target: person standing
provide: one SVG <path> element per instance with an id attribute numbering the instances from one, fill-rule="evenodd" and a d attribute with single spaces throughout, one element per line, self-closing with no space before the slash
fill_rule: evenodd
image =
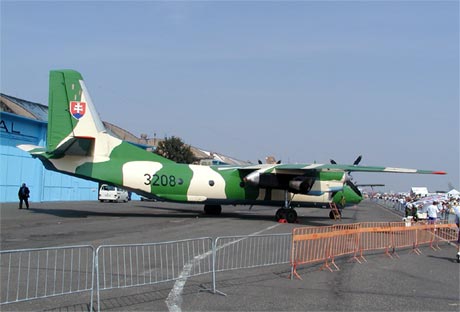
<path id="1" fill-rule="evenodd" d="M 412 211 L 412 206 L 414 205 L 410 202 L 412 201 L 408 201 L 405 205 L 405 216 L 406 218 L 411 215 Z"/>
<path id="2" fill-rule="evenodd" d="M 411 213 L 412 219 L 415 223 L 416 222 L 418 221 L 418 211 L 419 207 L 421 210 L 421 205 L 417 205 L 414 201 L 414 203 L 412 203 Z"/>
<path id="3" fill-rule="evenodd" d="M 427 207 L 427 211 L 428 221 L 429 224 L 433 224 L 435 223 L 437 219 L 437 215 L 439 211 L 438 204 L 438 202 L 437 201 L 433 201 L 433 203 Z"/>
<path id="4" fill-rule="evenodd" d="M 19 202 L 19 209 L 22 209 L 23 204 L 23 200 L 26 206 L 26 209 L 29 209 L 29 204 L 28 199 L 30 195 L 30 191 L 28 187 L 27 187 L 25 183 L 23 183 L 18 192 Z"/>

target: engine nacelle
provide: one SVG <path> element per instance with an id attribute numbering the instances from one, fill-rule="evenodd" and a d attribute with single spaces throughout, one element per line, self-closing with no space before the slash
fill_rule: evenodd
<path id="1" fill-rule="evenodd" d="M 312 187 L 316 179 L 314 176 L 305 176 L 307 175 L 293 177 L 292 175 L 277 174 L 269 173 L 261 173 L 256 171 L 247 175 L 244 179 L 245 182 L 250 184 L 261 188 L 278 189 L 283 189 L 295 193 L 308 194 Z"/>
<path id="2" fill-rule="evenodd" d="M 290 190 L 294 190 L 295 193 L 308 194 L 308 193 L 311 189 L 315 181 L 315 177 L 305 176 L 299 176 L 289 181 L 289 186 Z"/>

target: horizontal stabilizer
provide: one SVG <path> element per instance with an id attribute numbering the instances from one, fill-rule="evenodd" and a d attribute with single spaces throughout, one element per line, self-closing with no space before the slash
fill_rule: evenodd
<path id="1" fill-rule="evenodd" d="M 93 152 L 94 148 L 95 139 L 91 138 L 73 137 L 68 140 L 63 144 L 56 148 L 52 153 L 56 156 L 70 155 L 77 156 L 91 156 Z"/>
<path id="2" fill-rule="evenodd" d="M 18 148 L 33 155 L 42 154 L 46 152 L 46 148 L 45 147 L 28 144 L 20 144 L 22 145 L 17 145 Z"/>

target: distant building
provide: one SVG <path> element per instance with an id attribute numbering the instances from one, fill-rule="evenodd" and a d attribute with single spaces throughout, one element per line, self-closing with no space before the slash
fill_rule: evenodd
<path id="1" fill-rule="evenodd" d="M 425 187 L 412 187 L 410 193 L 411 196 L 416 196 L 423 197 L 428 196 L 428 189 Z"/>

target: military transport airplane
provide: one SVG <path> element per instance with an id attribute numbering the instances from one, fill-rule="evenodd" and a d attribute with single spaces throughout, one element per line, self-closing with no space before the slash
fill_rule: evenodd
<path id="1" fill-rule="evenodd" d="M 73 70 L 50 71 L 48 127 L 46 147 L 27 145 L 17 146 L 43 162 L 46 169 L 94 181 L 123 187 L 140 195 L 164 201 L 195 203 L 202 203 L 206 214 L 221 214 L 221 205 L 266 205 L 282 207 L 276 211 L 276 220 L 285 219 L 289 222 L 294 222 L 298 219 L 294 207 L 307 206 L 317 203 L 343 202 L 343 196 L 348 204 L 356 204 L 362 200 L 361 191 L 347 178 L 350 171 L 434 174 L 446 174 L 438 171 L 352 165 L 328 164 L 261 164 L 242 166 L 216 165 L 210 166 L 179 164 L 115 137 L 106 130 L 97 113 L 81 75 Z"/>

